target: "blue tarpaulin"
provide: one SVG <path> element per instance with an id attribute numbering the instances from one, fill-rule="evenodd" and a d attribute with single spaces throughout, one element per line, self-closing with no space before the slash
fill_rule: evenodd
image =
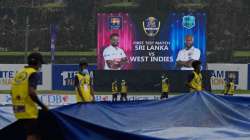
<path id="1" fill-rule="evenodd" d="M 15 117 L 12 112 L 12 107 L 10 112 L 9 109 L 8 111 L 9 107 L 1 106 L 0 106 L 0 130 L 6 126 L 10 124 L 16 120 Z"/>
<path id="2" fill-rule="evenodd" d="M 220 139 L 227 140 L 231 139 L 244 140 L 250 140 L 250 97 L 229 97 L 215 95 L 203 92 L 191 94 L 186 94 L 161 101 L 145 101 L 123 102 L 111 103 L 113 102 L 102 102 L 83 104 L 76 104 L 58 108 L 52 111 L 56 117 L 60 127 L 66 140 L 81 140 L 85 139 L 92 140 L 97 140 L 102 139 L 106 140 L 119 139 L 150 139 L 154 140 L 161 139 L 182 140 L 191 139 L 203 140 Z"/>
<path id="3" fill-rule="evenodd" d="M 51 135 L 57 137 L 52 140 L 58 139 L 73 140 L 159 140 L 161 139 L 176 140 L 250 140 L 250 97 L 241 97 L 221 96 L 202 92 L 192 94 L 185 94 L 160 101 L 142 101 L 120 102 L 101 102 L 81 104 L 74 104 L 54 109 L 50 111 L 50 119 L 46 118 L 40 118 L 40 122 L 43 126 L 44 133 L 46 135 L 46 140 L 52 139 Z M 12 139 L 13 133 L 20 131 L 21 129 L 12 125 L 9 131 L 5 129 L 4 133 L 9 133 L 9 135 L 5 135 L 8 139 Z"/>

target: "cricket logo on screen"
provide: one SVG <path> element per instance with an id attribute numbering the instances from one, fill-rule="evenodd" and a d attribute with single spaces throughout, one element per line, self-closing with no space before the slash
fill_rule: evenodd
<path id="1" fill-rule="evenodd" d="M 121 29 L 122 25 L 122 17 L 120 16 L 111 16 L 113 17 L 109 17 L 109 29 L 112 30 L 117 30 Z"/>
<path id="2" fill-rule="evenodd" d="M 182 23 L 183 27 L 189 29 L 193 29 L 191 28 L 195 27 L 195 17 L 190 15 L 186 16 L 183 16 Z"/>
<path id="3" fill-rule="evenodd" d="M 146 18 L 143 22 L 143 26 L 144 32 L 145 32 L 147 36 L 152 37 L 156 36 L 160 29 L 160 21 L 154 17 L 150 17 Z"/>

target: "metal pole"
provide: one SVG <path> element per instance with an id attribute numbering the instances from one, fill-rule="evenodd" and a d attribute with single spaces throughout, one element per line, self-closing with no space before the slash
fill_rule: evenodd
<path id="1" fill-rule="evenodd" d="M 50 43 L 51 47 L 51 63 L 54 64 L 55 60 L 55 45 L 56 39 L 56 35 L 55 31 L 56 33 L 55 29 L 56 31 L 55 27 L 56 28 L 54 24 L 52 24 L 50 25 L 50 29 L 51 43 L 50 41 L 51 45 Z"/>
<path id="2" fill-rule="evenodd" d="M 29 22 L 29 16 L 26 16 L 26 23 L 25 38 L 25 54 L 24 61 L 26 65 L 27 63 L 28 52 L 29 44 L 28 45 L 29 38 L 29 25 L 30 27 Z"/>

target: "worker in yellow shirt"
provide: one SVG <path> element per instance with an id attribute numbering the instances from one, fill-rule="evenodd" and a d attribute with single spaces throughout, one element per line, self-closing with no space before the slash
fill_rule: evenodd
<path id="1" fill-rule="evenodd" d="M 127 84 L 125 80 L 122 80 L 121 83 L 121 89 L 120 93 L 121 93 L 120 101 L 125 101 L 123 100 L 128 101 L 127 95 L 128 89 L 128 88 Z"/>
<path id="2" fill-rule="evenodd" d="M 118 84 L 116 80 L 115 79 L 112 83 L 112 101 L 117 101 L 117 97 L 119 93 L 118 86 Z"/>
<path id="3" fill-rule="evenodd" d="M 189 76 L 187 85 L 189 88 L 191 93 L 196 92 L 202 91 L 202 77 L 200 69 L 201 62 L 197 60 L 196 60 L 192 62 L 192 66 L 194 69 L 191 75 Z"/>
<path id="4" fill-rule="evenodd" d="M 88 64 L 86 60 L 87 59 L 81 59 L 80 63 L 79 64 L 80 69 L 78 73 L 76 74 L 75 79 L 75 83 L 76 99 L 78 103 L 81 102 L 91 102 L 95 101 L 94 91 L 92 81 L 93 79 L 89 73 L 88 68 L 87 70 Z"/>
<path id="5" fill-rule="evenodd" d="M 166 98 L 167 99 L 168 98 L 169 90 L 169 80 L 166 74 L 164 74 L 163 76 L 162 74 L 162 79 L 161 83 L 162 87 L 162 93 L 160 99 L 162 99 Z"/>
<path id="6" fill-rule="evenodd" d="M 226 81 L 225 84 L 224 95 L 228 95 L 233 96 L 235 91 L 235 87 L 234 80 L 233 78 L 229 78 L 229 81 Z"/>
<path id="7" fill-rule="evenodd" d="M 37 105 L 39 105 L 43 110 L 48 111 L 48 108 L 38 99 L 36 91 L 39 79 L 38 71 L 41 67 L 44 62 L 41 54 L 36 52 L 37 53 L 31 53 L 28 57 L 28 66 L 26 66 L 21 70 L 17 73 L 12 82 L 11 91 L 12 100 L 13 106 L 13 111 L 17 119 L 21 124 L 25 130 L 26 136 L 26 140 L 39 140 L 41 137 L 39 133 L 38 122 L 38 115 L 39 113 Z"/>

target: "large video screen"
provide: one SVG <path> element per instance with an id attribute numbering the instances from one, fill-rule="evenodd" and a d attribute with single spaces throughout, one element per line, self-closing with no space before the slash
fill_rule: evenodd
<path id="1" fill-rule="evenodd" d="M 192 70 L 191 64 L 195 60 L 200 60 L 202 63 L 202 68 L 204 69 L 206 65 L 206 13 L 201 12 L 193 13 L 179 13 L 174 12 L 164 15 L 148 15 L 128 13 L 98 13 L 97 18 L 97 68 L 100 70 L 170 70 Z"/>

